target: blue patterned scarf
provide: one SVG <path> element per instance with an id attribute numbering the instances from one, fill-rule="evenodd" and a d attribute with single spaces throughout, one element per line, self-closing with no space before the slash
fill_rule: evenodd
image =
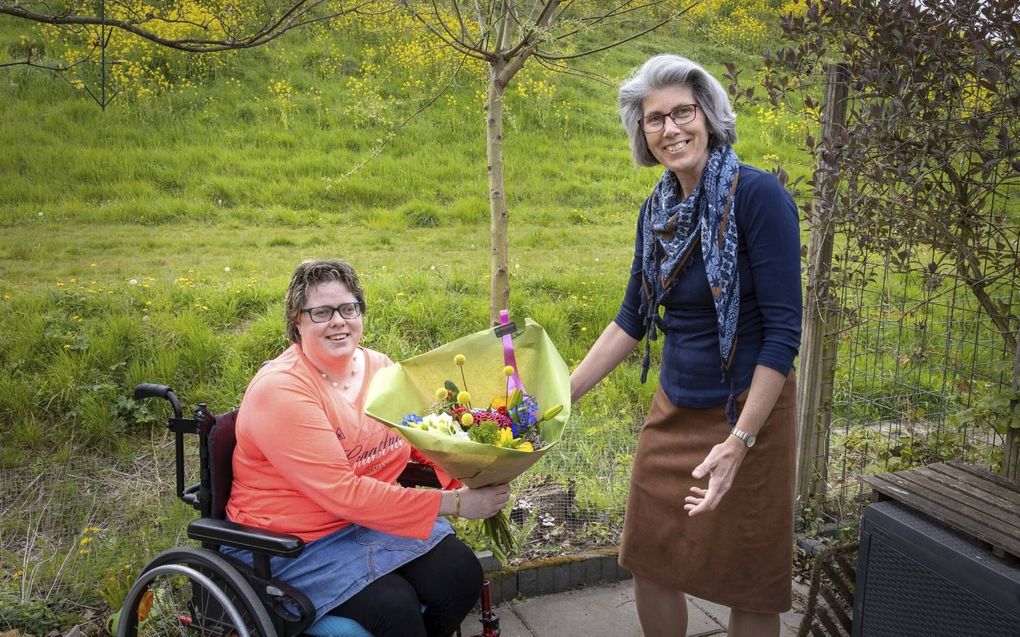
<path id="1" fill-rule="evenodd" d="M 658 309 L 675 278 L 680 274 L 696 246 L 700 243 L 709 285 L 713 295 L 716 312 L 723 374 L 728 370 L 735 344 L 740 292 L 737 271 L 738 237 L 734 211 L 730 205 L 737 181 L 739 162 L 731 146 L 725 145 L 712 149 L 698 187 L 685 199 L 677 177 L 668 169 L 654 189 L 647 204 L 643 224 L 643 287 L 640 307 L 648 334 L 641 381 L 646 380 L 650 359 L 650 341 L 657 339 L 657 328 L 661 327 Z"/>

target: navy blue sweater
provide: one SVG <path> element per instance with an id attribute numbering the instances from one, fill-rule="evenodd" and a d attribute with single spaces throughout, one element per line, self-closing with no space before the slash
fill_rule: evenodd
<path id="1" fill-rule="evenodd" d="M 730 370 L 723 374 L 715 309 L 699 244 L 682 272 L 675 280 L 662 303 L 665 334 L 659 384 L 675 405 L 691 408 L 703 408 L 724 405 L 731 391 L 736 395 L 749 388 L 755 366 L 761 364 L 785 374 L 789 372 L 799 347 L 802 308 L 799 221 L 795 203 L 775 176 L 756 168 L 741 163 L 734 203 L 739 238 L 738 263 L 740 282 L 740 304 L 735 352 Z M 645 329 L 639 313 L 642 257 L 641 238 L 645 210 L 643 205 L 638 221 L 635 254 L 626 293 L 615 321 L 628 335 L 639 340 L 645 336 Z"/>

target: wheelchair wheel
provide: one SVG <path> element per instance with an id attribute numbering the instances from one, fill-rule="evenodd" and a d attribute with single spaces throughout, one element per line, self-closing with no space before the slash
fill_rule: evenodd
<path id="1" fill-rule="evenodd" d="M 121 612 L 116 637 L 278 637 L 275 628 L 264 606 L 251 586 L 226 559 L 211 551 L 187 548 L 174 548 L 159 555 L 147 566 L 131 588 Z"/>

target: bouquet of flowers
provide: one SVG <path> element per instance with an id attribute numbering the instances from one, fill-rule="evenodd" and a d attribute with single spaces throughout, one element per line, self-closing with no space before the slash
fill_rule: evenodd
<path id="1" fill-rule="evenodd" d="M 485 330 L 460 338 L 429 352 L 401 362 L 378 372 L 371 382 L 366 400 L 366 413 L 398 431 L 418 451 L 452 477 L 473 488 L 508 482 L 528 469 L 558 443 L 570 411 L 569 378 L 567 367 L 541 326 L 527 318 L 524 329 L 515 332 L 513 324 Z M 489 519 L 488 529 L 498 545 L 509 535 L 504 514 L 500 520 Z"/>
<path id="2" fill-rule="evenodd" d="M 401 420 L 400 426 L 454 436 L 465 437 L 476 442 L 530 452 L 545 446 L 538 425 L 544 421 L 550 421 L 562 411 L 563 405 L 556 405 L 544 411 L 540 410 L 537 401 L 520 387 L 510 390 L 511 379 L 517 370 L 511 365 L 504 366 L 503 373 L 508 379 L 506 392 L 493 398 L 485 408 L 474 408 L 466 377 L 463 369 L 468 360 L 464 354 L 456 354 L 452 362 L 461 369 L 462 391 L 453 380 L 445 380 L 443 386 L 436 390 L 436 400 L 424 417 L 416 413 L 409 414 Z"/>

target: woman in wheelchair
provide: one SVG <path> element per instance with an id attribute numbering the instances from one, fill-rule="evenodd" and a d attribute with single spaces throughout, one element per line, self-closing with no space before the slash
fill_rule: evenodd
<path id="1" fill-rule="evenodd" d="M 362 413 L 367 384 L 378 370 L 392 363 L 385 355 L 360 346 L 366 307 L 363 289 L 351 264 L 338 259 L 302 262 L 293 273 L 285 300 L 286 329 L 293 345 L 260 369 L 246 389 L 237 417 L 232 488 L 226 511 L 230 521 L 299 536 L 307 543 L 297 559 L 272 558 L 272 574 L 297 588 L 312 600 L 319 618 L 328 613 L 353 619 L 376 636 L 452 635 L 478 600 L 483 574 L 476 556 L 455 535 L 444 515 L 478 519 L 496 514 L 508 501 L 507 484 L 477 489 L 438 490 L 405 488 L 395 483 L 413 451 L 403 438 Z M 250 552 L 225 547 L 221 551 L 251 563 Z"/>

